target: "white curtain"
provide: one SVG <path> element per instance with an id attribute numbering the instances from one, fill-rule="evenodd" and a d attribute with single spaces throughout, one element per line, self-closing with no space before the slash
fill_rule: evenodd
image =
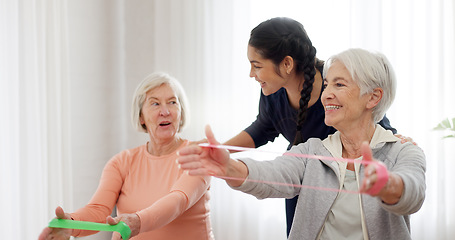
<path id="1" fill-rule="evenodd" d="M 0 207 L 2 215 L 0 222 L 2 239 L 33 239 L 48 220 L 49 212 L 58 204 L 70 204 L 72 199 L 70 162 L 69 139 L 68 91 L 66 17 L 66 1 L 0 1 L 0 33 L 1 37 L 0 48 L 1 55 L 0 86 L 0 108 L 2 115 L 0 119 L 0 191 L 2 195 Z"/>
<path id="2" fill-rule="evenodd" d="M 147 136 L 133 131 L 129 121 L 131 97 L 136 85 L 147 75 L 155 70 L 166 71 L 181 81 L 188 94 L 191 110 L 191 121 L 183 136 L 195 141 L 204 137 L 203 129 L 206 124 L 211 124 L 217 138 L 224 141 L 235 135 L 256 118 L 260 88 L 249 76 L 249 63 L 245 55 L 250 29 L 270 17 L 287 16 L 302 22 L 318 51 L 318 57 L 324 60 L 331 55 L 353 46 L 381 51 L 388 56 L 395 68 L 399 81 L 397 98 L 387 115 L 400 134 L 413 138 L 424 150 L 427 156 L 427 198 L 421 210 L 411 218 L 413 239 L 452 239 L 455 235 L 455 207 L 451 204 L 455 197 L 455 191 L 450 183 L 454 181 L 454 139 L 441 139 L 442 133 L 430 130 L 443 118 L 455 116 L 453 92 L 455 88 L 455 33 L 454 4 L 452 0 L 382 1 L 342 0 L 305 1 L 297 0 L 246 0 L 223 1 L 201 0 L 52 0 L 30 1 L 1 0 L 0 5 L 0 131 L 0 191 L 2 195 L 0 228 L 4 239 L 34 239 L 51 218 L 57 204 L 72 212 L 87 203 L 95 190 L 104 164 L 118 151 L 145 143 Z M 285 239 L 284 199 L 261 200 L 229 189 L 224 182 L 214 179 L 211 191 L 211 204 L 214 233 L 217 239 Z M 285 150 L 287 143 L 281 138 L 264 149 L 280 152 Z M 102 233 L 85 239 L 110 239 L 108 234 Z"/>

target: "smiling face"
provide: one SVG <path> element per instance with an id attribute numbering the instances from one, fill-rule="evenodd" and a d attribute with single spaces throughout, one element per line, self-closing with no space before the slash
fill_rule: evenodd
<path id="1" fill-rule="evenodd" d="M 276 71 L 276 66 L 272 60 L 263 58 L 257 51 L 257 49 L 249 45 L 248 46 L 247 55 L 251 65 L 250 76 L 260 83 L 262 89 L 263 95 L 269 95 L 274 93 L 284 86 L 285 82 L 285 79 L 279 75 Z"/>
<path id="2" fill-rule="evenodd" d="M 140 119 L 141 124 L 145 124 L 151 139 L 149 140 L 156 142 L 164 142 L 173 140 L 180 127 L 181 115 L 181 107 L 178 99 L 172 88 L 167 84 L 163 84 L 147 92 L 145 101 L 142 107 Z"/>
<path id="3" fill-rule="evenodd" d="M 360 126 L 364 126 L 365 121 L 366 122 L 372 121 L 371 103 L 370 102 L 371 94 L 367 93 L 360 96 L 360 89 L 345 66 L 340 62 L 336 60 L 330 67 L 324 80 L 324 84 L 325 88 L 322 94 L 321 99 L 325 109 L 325 124 L 334 127 L 338 130 Z"/>

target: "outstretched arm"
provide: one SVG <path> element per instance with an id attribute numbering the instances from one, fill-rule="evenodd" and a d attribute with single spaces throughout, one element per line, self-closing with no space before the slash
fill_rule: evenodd
<path id="1" fill-rule="evenodd" d="M 221 178 L 224 178 L 229 185 L 234 187 L 239 186 L 244 182 L 248 175 L 248 169 L 244 163 L 229 157 L 229 152 L 224 149 L 197 146 L 195 145 L 189 145 L 179 151 L 179 157 L 177 160 L 181 168 L 188 171 L 189 175 L 209 175 Z M 212 145 L 219 145 L 219 142 L 216 140 L 210 127 L 208 125 L 205 130 L 208 143 Z"/>

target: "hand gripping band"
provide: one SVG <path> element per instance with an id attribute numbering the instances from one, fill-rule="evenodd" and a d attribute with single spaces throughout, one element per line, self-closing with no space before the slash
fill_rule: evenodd
<path id="1" fill-rule="evenodd" d="M 131 231 L 128 225 L 122 221 L 115 225 L 104 224 L 100 223 L 83 221 L 78 221 L 66 219 L 54 219 L 50 221 L 48 226 L 52 228 L 56 228 L 77 229 L 82 230 L 105 231 L 114 231 L 119 232 L 123 240 L 129 239 L 130 235 L 131 235 Z"/>
<path id="2" fill-rule="evenodd" d="M 372 164 L 375 164 L 376 169 L 376 173 L 377 179 L 376 181 L 371 188 L 367 191 L 365 192 L 371 195 L 377 195 L 383 188 L 387 183 L 389 177 L 387 169 L 384 163 L 379 161 L 374 161 L 376 162 L 372 162 Z"/>

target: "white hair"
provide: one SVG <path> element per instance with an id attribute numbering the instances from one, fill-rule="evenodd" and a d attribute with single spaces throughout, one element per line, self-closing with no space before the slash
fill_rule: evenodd
<path id="1" fill-rule="evenodd" d="M 135 129 L 141 132 L 147 132 L 147 128 L 140 122 L 141 112 L 143 105 L 146 99 L 146 94 L 151 90 L 161 86 L 161 85 L 165 84 L 169 85 L 176 95 L 181 107 L 181 118 L 179 127 L 178 132 L 181 132 L 183 128 L 187 125 L 189 118 L 189 106 L 187 98 L 184 90 L 182 86 L 176 79 L 172 77 L 168 74 L 163 72 L 156 72 L 149 75 L 145 78 L 142 81 L 137 87 L 133 97 L 132 109 L 132 113 L 131 117 L 132 123 Z"/>
<path id="2" fill-rule="evenodd" d="M 362 49 L 349 49 L 329 58 L 325 64 L 323 72 L 323 77 L 325 78 L 332 63 L 338 61 L 343 64 L 350 73 L 353 80 L 356 82 L 360 89 L 360 95 L 372 92 L 375 88 L 381 88 L 383 91 L 383 95 L 381 100 L 373 109 L 373 119 L 376 123 L 383 119 L 385 113 L 391 105 L 395 97 L 396 89 L 397 85 L 394 71 L 388 59 L 381 53 L 375 53 Z"/>

